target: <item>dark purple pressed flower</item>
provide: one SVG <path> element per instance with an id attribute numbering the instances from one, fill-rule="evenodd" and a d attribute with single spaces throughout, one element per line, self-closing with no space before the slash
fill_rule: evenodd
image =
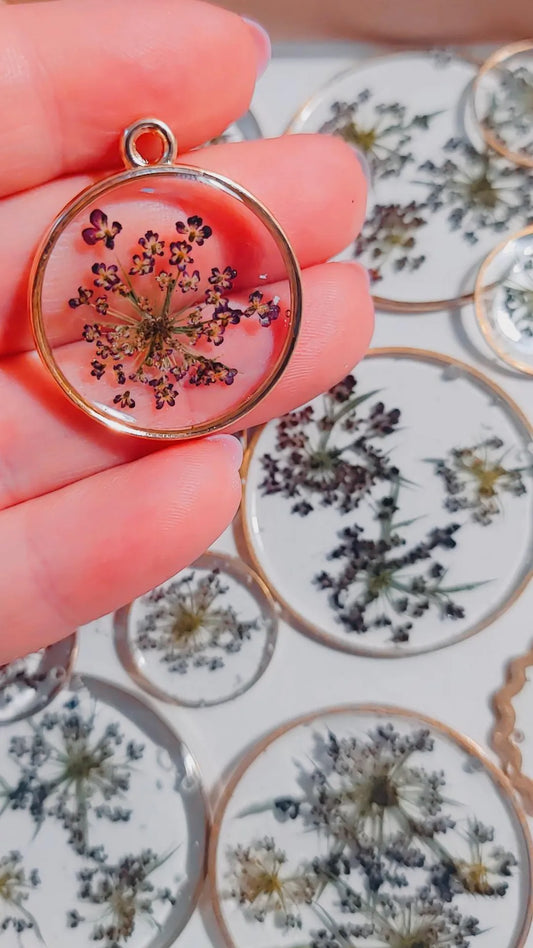
<path id="1" fill-rule="evenodd" d="M 181 222 L 177 222 L 175 226 L 178 233 L 185 236 L 186 240 L 191 244 L 195 243 L 200 247 L 212 234 L 212 228 L 203 224 L 203 219 L 198 216 L 192 216 L 187 219 L 187 223 Z"/>
<path id="2" fill-rule="evenodd" d="M 154 268 L 155 262 L 154 257 L 145 252 L 141 255 L 135 254 L 132 258 L 132 266 L 129 270 L 129 275 L 144 275 L 152 273 Z"/>
<path id="3" fill-rule="evenodd" d="M 114 249 L 114 239 L 122 229 L 122 225 L 118 222 L 113 222 L 109 227 L 107 215 L 101 209 L 95 209 L 90 215 L 91 227 L 87 228 L 82 231 L 82 236 L 85 242 L 90 245 L 94 245 L 98 241 L 103 240 L 108 249 Z"/>
<path id="4" fill-rule="evenodd" d="M 72 308 L 76 308 L 82 305 L 87 304 L 93 295 L 93 290 L 87 289 L 80 286 L 78 289 L 78 297 L 69 300 L 69 306 Z"/>
<path id="5" fill-rule="evenodd" d="M 94 359 L 91 363 L 92 368 L 91 375 L 98 379 L 102 377 L 105 372 L 105 365 L 96 359 Z"/>
<path id="6" fill-rule="evenodd" d="M 146 253 L 153 256 L 162 256 L 164 252 L 165 241 L 159 239 L 159 234 L 149 230 L 143 237 L 139 238 L 138 244 L 143 247 Z"/>
<path id="7" fill-rule="evenodd" d="M 200 280 L 200 272 L 196 270 L 191 274 L 189 274 L 184 270 L 181 277 L 178 281 L 178 285 L 183 293 L 190 291 L 196 291 L 198 288 Z"/>
<path id="8" fill-rule="evenodd" d="M 175 284 L 176 279 L 170 272 L 166 271 L 161 271 L 156 277 L 156 281 L 160 287 L 163 290 Z"/>
<path id="9" fill-rule="evenodd" d="M 209 283 L 221 289 L 231 290 L 233 287 L 233 281 L 237 275 L 237 271 L 228 265 L 222 272 L 218 267 L 212 268 L 211 275 L 208 279 Z"/>
<path id="10" fill-rule="evenodd" d="M 95 304 L 95 308 L 97 312 L 101 315 L 106 316 L 109 306 L 108 300 L 106 296 L 101 296 L 96 299 Z"/>
<path id="11" fill-rule="evenodd" d="M 247 317 L 258 315 L 261 325 L 268 326 L 279 317 L 280 309 L 278 302 L 278 298 L 265 302 L 263 299 L 263 294 L 258 290 L 249 295 L 249 306 L 244 310 L 243 315 Z"/>
<path id="12" fill-rule="evenodd" d="M 117 394 L 113 399 L 113 403 L 119 405 L 124 408 L 135 408 L 135 402 L 131 395 L 130 391 L 126 390 L 125 392 Z"/>
<path id="13" fill-rule="evenodd" d="M 193 262 L 193 257 L 189 254 L 193 247 L 185 241 L 178 241 L 176 242 L 171 242 L 170 247 L 171 255 L 169 259 L 169 264 L 177 266 L 179 271 L 184 271 L 189 263 Z"/>
<path id="14" fill-rule="evenodd" d="M 94 281 L 95 286 L 102 287 L 107 290 L 112 290 L 120 284 L 120 278 L 118 275 L 118 267 L 112 264 L 108 265 L 102 262 L 103 263 L 94 263 L 92 267 L 92 271 L 97 277 Z"/>
<path id="15" fill-rule="evenodd" d="M 177 231 L 186 238 L 170 243 L 165 253 L 166 242 L 159 239 L 157 231 L 149 230 L 137 241 L 143 252 L 133 253 L 127 270 L 117 259 L 116 265 L 96 261 L 92 266 L 94 285 L 114 294 L 114 298 L 103 292 L 94 299 L 95 292 L 81 287 L 70 305 L 74 308 L 86 304 L 94 308 L 101 321 L 86 324 L 82 332 L 83 338 L 94 345 L 94 358 L 91 364 L 93 377 L 100 378 L 107 372 L 107 378 L 120 387 L 128 381 L 150 386 L 157 410 L 174 405 L 179 393 L 177 382 L 185 381 L 192 386 L 205 386 L 216 383 L 231 385 L 238 371 L 198 350 L 199 342 L 221 347 L 228 327 L 239 324 L 243 314 L 224 292 L 232 288 L 237 271 L 230 266 L 212 269 L 208 286 L 204 291 L 201 269 L 188 269 L 188 264 L 194 264 L 193 245 L 201 245 L 213 232 L 198 216 L 191 216 L 186 224 L 177 222 Z M 261 325 L 269 325 L 279 312 L 276 301 L 263 302 L 262 293 L 251 295 L 247 316 L 257 315 Z M 93 230 L 102 230 L 87 237 L 87 243 L 106 238 L 107 217 L 100 211 L 92 215 Z M 151 281 L 146 279 L 147 295 L 140 295 L 130 276 L 149 275 L 163 292 L 157 301 L 154 297 Z M 123 408 L 134 408 L 136 403 L 129 389 L 115 395 L 112 403 Z M 175 266 L 178 270 L 155 269 L 157 256 L 165 257 L 165 265 Z M 187 301 L 186 293 L 196 294 L 201 289 L 205 295 L 198 300 Z M 178 302 L 176 295 L 178 288 L 185 298 Z"/>

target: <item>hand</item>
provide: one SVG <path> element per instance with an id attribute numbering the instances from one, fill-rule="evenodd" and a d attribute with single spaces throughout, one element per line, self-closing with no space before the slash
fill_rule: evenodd
<path id="1" fill-rule="evenodd" d="M 265 43 L 256 29 L 232 13 L 192 0 L 78 0 L 0 8 L 0 417 L 0 664 L 64 637 L 78 626 L 121 605 L 168 578 L 202 553 L 231 522 L 240 500 L 240 447 L 233 437 L 224 435 L 162 448 L 134 438 L 113 434 L 76 411 L 48 377 L 33 349 L 26 302 L 29 268 L 40 238 L 62 206 L 87 185 L 116 166 L 120 131 L 135 119 L 155 113 L 177 132 L 182 158 L 238 180 L 268 206 L 288 233 L 303 267 L 304 315 L 302 332 L 289 369 L 274 391 L 246 420 L 250 426 L 278 416 L 333 385 L 362 357 L 372 332 L 372 307 L 364 272 L 357 264 L 323 264 L 355 237 L 365 213 L 365 179 L 355 156 L 342 141 L 321 136 L 292 136 L 270 141 L 214 146 L 188 156 L 185 151 L 217 135 L 247 110 L 258 70 L 265 64 Z"/>

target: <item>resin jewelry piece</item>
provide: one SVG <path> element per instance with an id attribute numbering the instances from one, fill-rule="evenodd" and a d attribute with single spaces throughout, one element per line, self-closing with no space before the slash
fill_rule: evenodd
<path id="1" fill-rule="evenodd" d="M 176 164 L 177 142 L 169 127 L 154 118 L 130 125 L 123 135 L 122 152 L 126 170 L 91 186 L 62 211 L 44 240 L 33 269 L 30 298 L 33 330 L 39 355 L 65 393 L 84 412 L 115 430 L 150 438 L 182 439 L 217 431 L 243 418 L 270 390 L 286 367 L 297 336 L 301 312 L 301 285 L 299 267 L 289 241 L 269 211 L 238 183 L 198 167 Z M 139 139 L 157 139 L 163 153 L 151 163 L 138 150 Z"/>
<path id="2" fill-rule="evenodd" d="M 77 655 L 77 635 L 75 633 L 67 638 L 46 648 L 0 667 L 0 725 L 8 724 L 33 715 L 48 705 L 62 688 L 69 682 Z"/>
<path id="3" fill-rule="evenodd" d="M 493 705 L 496 720 L 492 735 L 492 745 L 498 756 L 505 772 L 520 795 L 527 813 L 533 818 L 533 645 L 529 651 L 509 664 L 505 684 L 494 696 Z"/>
<path id="4" fill-rule="evenodd" d="M 349 653 L 381 657 L 401 657 L 444 647 L 481 631 L 511 605 L 532 577 L 531 550 L 533 543 L 533 431 L 525 415 L 496 384 L 476 370 L 447 356 L 423 350 L 387 348 L 374 350 L 341 383 L 303 407 L 263 426 L 252 438 L 243 465 L 243 499 L 237 539 L 242 550 L 282 606 L 286 621 L 323 644 Z"/>
<path id="5" fill-rule="evenodd" d="M 474 83 L 473 94 L 473 108 L 475 117 L 485 142 L 497 152 L 517 165 L 533 169 L 533 40 L 509 44 L 495 51 L 483 64 Z"/>
<path id="6" fill-rule="evenodd" d="M 370 168 L 371 182 L 366 220 L 357 241 L 343 252 L 341 259 L 358 258 L 370 271 L 376 305 L 381 309 L 409 313 L 439 310 L 472 301 L 476 271 L 496 241 L 533 221 L 533 171 L 517 167 L 468 134 L 467 110 L 471 107 L 471 90 L 479 65 L 451 53 L 413 51 L 365 60 L 330 81 L 301 109 L 289 127 L 288 132 L 320 132 L 338 135 L 362 151 Z"/>
<path id="7" fill-rule="evenodd" d="M 170 948 L 182 931 L 196 903 L 204 876 L 207 832 L 207 809 L 195 760 L 171 728 L 138 698 L 106 682 L 86 676 L 72 679 L 71 688 L 58 696 L 45 712 L 4 729 L 0 753 L 0 929 L 10 945 L 86 948 L 96 942 L 104 948 Z"/>
<path id="8" fill-rule="evenodd" d="M 187 569 L 115 614 L 116 650 L 127 671 L 139 685 L 157 698 L 189 707 L 207 707 L 228 701 L 244 693 L 260 678 L 270 663 L 277 638 L 277 618 L 274 603 L 266 586 L 252 570 L 235 558 L 209 552 Z"/>
<path id="9" fill-rule="evenodd" d="M 531 840 L 525 818 L 504 775 L 473 742 L 432 719 L 396 708 L 363 705 L 329 709 L 292 721 L 270 734 L 252 750 L 232 777 L 217 812 L 210 848 L 209 871 L 215 913 L 227 948 L 382 948 L 476 948 L 523 948 L 532 917 Z"/>
<path id="10" fill-rule="evenodd" d="M 524 373 L 533 375 L 533 225 L 515 234 L 492 251 L 480 269 L 476 283 L 475 302 L 477 320 L 487 342 L 499 357 L 505 362 Z"/>

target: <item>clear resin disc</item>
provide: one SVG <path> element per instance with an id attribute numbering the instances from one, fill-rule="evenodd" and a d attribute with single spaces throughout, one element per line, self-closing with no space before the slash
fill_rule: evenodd
<path id="1" fill-rule="evenodd" d="M 148 120 L 125 132 L 124 153 L 128 170 L 96 184 L 65 208 L 51 229 L 36 260 L 31 291 L 33 325 L 37 347 L 45 364 L 70 399 L 89 415 L 116 430 L 153 438 L 186 438 L 211 432 L 235 423 L 264 397 L 281 375 L 292 350 L 299 326 L 301 302 L 299 269 L 289 242 L 268 210 L 238 184 L 200 168 L 174 164 L 176 142 L 163 124 Z M 166 150 L 158 164 L 148 164 L 138 153 L 135 140 L 147 130 L 160 133 Z"/>
<path id="2" fill-rule="evenodd" d="M 252 570 L 235 558 L 212 553 L 203 556 L 189 568 L 115 614 L 116 649 L 128 672 L 139 685 L 158 698 L 191 707 L 204 707 L 225 702 L 246 692 L 265 671 L 273 655 L 277 633 L 277 618 L 273 600 L 264 584 Z"/>
<path id="3" fill-rule="evenodd" d="M 479 133 L 473 138 L 469 124 L 473 84 L 478 70 L 474 62 L 446 52 L 412 51 L 366 59 L 327 83 L 300 111 L 289 127 L 289 132 L 319 132 L 339 135 L 362 152 L 371 176 L 366 222 L 358 239 L 340 256 L 359 259 L 369 269 L 374 297 L 379 308 L 405 312 L 426 311 L 462 304 L 472 299 L 476 274 L 485 256 L 502 237 L 533 221 L 533 172 L 518 167 L 486 146 Z"/>
<path id="4" fill-rule="evenodd" d="M 439 723 L 410 712 L 376 705 L 324 710 L 281 727 L 256 746 L 231 779 L 217 815 L 210 853 L 210 877 L 217 917 L 228 948 L 445 948 L 452 947 L 519 948 L 525 944 L 531 918 L 531 842 L 524 816 L 515 803 L 510 783 L 473 743 Z"/>
<path id="5" fill-rule="evenodd" d="M 67 685 L 74 665 L 77 651 L 77 635 L 73 634 L 62 641 L 0 667 L 0 725 L 31 716 L 49 704 L 60 690 Z"/>
<path id="6" fill-rule="evenodd" d="M 482 135 L 489 146 L 516 164 L 533 169 L 533 41 L 512 43 L 495 51 L 482 66 L 474 86 L 474 110 Z"/>
<path id="7" fill-rule="evenodd" d="M 208 816 L 196 764 L 184 745 L 165 722 L 136 697 L 115 686 L 90 677 L 74 678 L 69 689 L 58 695 L 46 711 L 3 729 L 0 756 L 0 877 L 0 915 L 4 948 L 35 948 L 43 944 L 57 948 L 85 948 L 95 942 L 105 948 L 169 948 L 184 927 L 196 903 L 203 877 Z"/>
<path id="8" fill-rule="evenodd" d="M 242 520 L 244 549 L 284 609 L 285 618 L 297 628 L 327 645 L 355 654 L 394 657 L 429 651 L 451 644 L 483 629 L 511 604 L 530 579 L 533 544 L 533 458 L 531 428 L 525 416 L 492 381 L 466 365 L 439 354 L 413 349 L 374 349 L 347 378 L 324 395 L 280 419 L 269 422 L 252 439 L 245 458 Z"/>
<path id="9" fill-rule="evenodd" d="M 498 246 L 488 257 L 480 270 L 476 285 L 476 313 L 479 325 L 488 344 L 504 362 L 527 374 L 533 374 L 533 227 L 529 227 Z"/>

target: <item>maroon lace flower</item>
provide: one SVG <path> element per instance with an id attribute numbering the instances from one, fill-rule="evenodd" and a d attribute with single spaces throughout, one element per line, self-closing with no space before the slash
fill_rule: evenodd
<path id="1" fill-rule="evenodd" d="M 159 234 L 150 230 L 145 233 L 144 237 L 139 238 L 139 245 L 144 248 L 146 254 L 153 256 L 162 256 L 164 253 L 165 242 L 159 239 Z"/>
<path id="2" fill-rule="evenodd" d="M 143 275 L 152 273 L 155 265 L 155 259 L 148 253 L 143 253 L 142 256 L 137 254 L 133 255 L 132 260 L 132 266 L 129 270 L 129 275 Z"/>
<path id="3" fill-rule="evenodd" d="M 143 252 L 133 254 L 125 268 L 117 257 L 114 262 L 95 262 L 91 267 L 94 286 L 105 290 L 94 299 L 94 290 L 80 285 L 77 296 L 68 301 L 71 307 L 90 306 L 96 313 L 96 321 L 84 325 L 81 336 L 93 349 L 90 374 L 99 381 L 106 373 L 121 390 L 113 398 L 113 404 L 124 409 L 134 408 L 136 403 L 132 386 L 124 390 L 128 382 L 150 386 L 157 410 L 175 405 L 179 392 L 177 385 L 184 382 L 196 386 L 206 386 L 217 383 L 232 385 L 237 370 L 210 356 L 205 346 L 221 347 L 229 327 L 237 325 L 243 316 L 256 316 L 262 326 L 268 326 L 279 314 L 278 299 L 265 301 L 260 290 L 251 292 L 246 310 L 234 304 L 229 297 L 238 271 L 232 267 L 212 268 L 203 286 L 201 268 L 188 269 L 188 264 L 195 264 L 192 246 L 201 247 L 212 234 L 212 229 L 196 215 L 176 224 L 176 231 L 187 239 L 170 243 L 164 268 L 156 270 L 157 257 L 165 257 L 165 244 L 156 232 L 149 230 L 137 241 Z M 91 214 L 91 223 L 107 227 L 107 216 L 101 211 Z M 122 225 L 115 223 L 113 236 L 120 232 Z M 143 293 L 138 292 L 137 281 L 142 279 Z"/>
<path id="4" fill-rule="evenodd" d="M 118 267 L 115 265 L 108 265 L 102 262 L 93 264 L 91 272 L 98 277 L 94 281 L 95 286 L 102 287 L 107 290 L 111 290 L 121 282 L 118 273 Z"/>
<path id="5" fill-rule="evenodd" d="M 176 223 L 176 231 L 185 237 L 186 241 L 192 244 L 196 243 L 198 246 L 202 246 L 205 241 L 212 235 L 212 231 L 211 227 L 204 225 L 201 217 L 197 216 L 192 216 L 187 219 L 187 223 L 179 222 Z"/>
<path id="6" fill-rule="evenodd" d="M 113 222 L 109 227 L 107 215 L 101 210 L 95 209 L 90 215 L 90 221 L 92 226 L 82 231 L 82 237 L 87 244 L 92 245 L 96 244 L 100 240 L 104 241 L 105 245 L 108 249 L 114 249 L 114 238 L 122 231 L 122 225 L 118 222 Z"/>
<path id="7" fill-rule="evenodd" d="M 78 289 L 78 296 L 69 300 L 69 306 L 72 308 L 76 308 L 80 306 L 88 303 L 93 295 L 94 291 L 90 289 L 86 289 L 80 286 Z"/>
<path id="8" fill-rule="evenodd" d="M 183 241 L 176 242 L 171 242 L 170 247 L 171 255 L 168 262 L 172 265 L 177 266 L 178 270 L 184 271 L 189 263 L 193 263 L 193 257 L 189 255 L 192 249 L 191 245 Z"/>

